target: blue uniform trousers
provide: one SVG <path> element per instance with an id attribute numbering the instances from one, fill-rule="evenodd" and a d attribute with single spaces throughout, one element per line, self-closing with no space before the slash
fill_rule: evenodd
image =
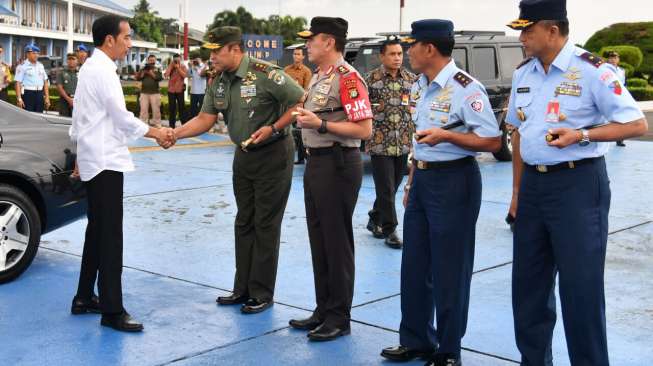
<path id="1" fill-rule="evenodd" d="M 552 365 L 551 347 L 552 335 L 556 319 L 555 280 L 557 274 L 559 278 L 559 287 L 564 325 L 570 360 L 573 366 L 603 366 L 609 364 L 608 358 L 606 334 L 604 288 L 604 269 L 608 229 L 608 214 L 611 194 L 604 159 L 598 158 L 589 163 L 575 168 L 546 173 L 537 172 L 534 168 L 526 166 L 523 173 L 519 195 L 514 235 L 514 258 L 512 279 L 513 311 L 517 344 L 522 356 L 522 365 Z"/>
<path id="2" fill-rule="evenodd" d="M 438 352 L 460 355 L 461 340 L 466 331 L 471 277 L 473 270 L 475 239 L 475 228 L 480 209 L 482 188 L 480 172 L 476 160 L 467 158 L 467 163 L 462 166 L 425 170 L 415 170 L 404 219 L 404 244 L 401 274 L 401 303 L 402 319 L 400 327 L 400 344 L 413 349 L 425 349 L 438 347 Z M 434 309 L 436 313 L 437 331 L 434 327 Z"/>

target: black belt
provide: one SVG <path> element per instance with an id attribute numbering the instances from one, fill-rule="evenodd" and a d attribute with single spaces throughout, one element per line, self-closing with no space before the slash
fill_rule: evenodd
<path id="1" fill-rule="evenodd" d="M 475 158 L 472 156 L 467 156 L 467 157 L 459 159 L 448 161 L 429 162 L 425 161 L 419 161 L 419 160 L 415 162 L 415 166 L 420 170 L 431 170 L 447 168 L 458 167 L 470 164 L 470 163 L 475 162 Z"/>
<path id="2" fill-rule="evenodd" d="M 330 147 L 314 148 L 307 148 L 306 151 L 309 156 L 317 156 L 333 154 L 338 150 L 345 152 L 354 151 L 360 149 L 357 147 L 345 147 L 338 144 Z"/>
<path id="3" fill-rule="evenodd" d="M 540 173 L 549 173 L 569 169 L 573 169 L 579 166 L 587 164 L 591 164 L 604 159 L 601 157 L 597 157 L 595 158 L 588 158 L 580 160 L 574 161 L 564 162 L 552 165 L 534 165 L 524 164 L 527 168 Z"/>

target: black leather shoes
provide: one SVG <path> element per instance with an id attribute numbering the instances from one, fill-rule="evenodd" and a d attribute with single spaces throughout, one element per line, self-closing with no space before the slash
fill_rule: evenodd
<path id="1" fill-rule="evenodd" d="M 307 330 L 312 331 L 323 323 L 318 317 L 313 314 L 309 318 L 298 320 L 293 319 L 289 321 L 289 324 L 292 328 L 300 330 Z"/>
<path id="2" fill-rule="evenodd" d="M 350 328 L 341 328 L 330 326 L 326 324 L 322 324 L 313 330 L 308 333 L 308 338 L 312 341 L 330 341 L 342 336 L 350 334 Z"/>
<path id="3" fill-rule="evenodd" d="M 433 349 L 422 350 L 412 349 L 401 345 L 399 346 L 386 348 L 381 351 L 381 356 L 389 360 L 397 362 L 407 362 L 412 360 L 418 358 L 425 360 L 429 359 L 435 350 Z"/>
<path id="4" fill-rule="evenodd" d="M 376 225 L 372 219 L 369 219 L 367 226 L 367 230 L 371 232 L 372 233 L 374 237 L 379 239 L 384 238 L 383 231 L 382 233 L 382 228 L 378 225 Z"/>
<path id="5" fill-rule="evenodd" d="M 248 299 L 245 303 L 241 308 L 241 312 L 245 314 L 254 314 L 262 312 L 269 308 L 273 305 L 273 301 L 264 301 L 256 299 Z"/>
<path id="6" fill-rule="evenodd" d="M 453 354 L 449 354 L 435 353 L 431 358 L 424 366 L 462 366 L 462 362 L 461 362 L 460 358 Z"/>
<path id="7" fill-rule="evenodd" d="M 403 244 L 402 240 L 397 236 L 396 231 L 386 236 L 385 240 L 385 244 L 389 247 L 395 249 L 401 249 Z"/>
<path id="8" fill-rule="evenodd" d="M 72 302 L 71 309 L 71 313 L 74 315 L 78 315 L 90 313 L 99 314 L 101 313 L 100 308 L 99 300 L 97 296 L 92 296 L 90 300 L 84 300 L 79 298 L 75 296 Z"/>
<path id="9" fill-rule="evenodd" d="M 126 332 L 140 332 L 144 329 L 143 325 L 135 320 L 126 312 L 124 312 L 117 314 L 102 314 L 101 325 L 104 326 L 109 327 L 119 331 Z"/>
<path id="10" fill-rule="evenodd" d="M 217 303 L 221 305 L 232 305 L 241 304 L 245 303 L 248 299 L 248 295 L 244 294 L 239 294 L 233 293 L 232 295 L 219 297 L 216 300 Z"/>

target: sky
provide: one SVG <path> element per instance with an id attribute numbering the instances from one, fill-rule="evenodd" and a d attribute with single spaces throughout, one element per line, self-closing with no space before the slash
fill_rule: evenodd
<path id="1" fill-rule="evenodd" d="M 330 0 L 324 1 L 280 0 L 232 0 L 228 1 L 214 0 L 189 0 L 189 26 L 203 31 L 207 25 L 211 23 L 215 14 L 225 9 L 234 10 L 241 5 L 257 17 L 267 17 L 272 14 L 303 16 L 309 21 L 313 16 L 339 16 L 349 21 L 349 37 L 371 36 L 379 32 L 397 31 L 399 27 L 399 0 Z M 519 16 L 518 0 L 405 0 L 405 5 L 402 30 L 410 30 L 410 22 L 426 18 L 440 18 L 453 20 L 456 30 L 494 30 L 505 31 L 509 35 L 517 35 L 517 32 L 511 30 L 504 25 Z M 653 21 L 653 0 L 568 0 L 568 15 L 571 26 L 571 40 L 575 43 L 583 44 L 595 32 L 614 23 L 622 22 Z M 179 18 L 181 0 L 149 0 L 153 9 L 159 11 L 160 15 L 167 18 Z M 139 0 L 113 0 L 131 9 Z"/>

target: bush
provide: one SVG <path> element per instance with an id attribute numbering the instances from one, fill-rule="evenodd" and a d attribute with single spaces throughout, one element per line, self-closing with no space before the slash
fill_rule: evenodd
<path id="1" fill-rule="evenodd" d="M 643 61 L 643 54 L 641 50 L 635 46 L 623 45 L 618 45 L 614 46 L 607 46 L 600 48 L 599 55 L 604 58 L 607 58 L 607 53 L 610 51 L 615 51 L 619 53 L 620 59 L 623 62 L 633 66 L 636 69 L 640 67 Z"/>
<path id="2" fill-rule="evenodd" d="M 626 76 L 626 78 L 630 78 L 634 76 L 635 74 L 635 68 L 629 64 L 621 62 L 620 62 L 619 66 L 623 68 L 625 72 Z"/>
<path id="3" fill-rule="evenodd" d="M 640 78 L 630 78 L 632 79 L 627 79 L 626 84 L 629 88 L 629 89 L 632 87 L 647 87 L 648 85 L 648 81 L 644 79 Z"/>
<path id="4" fill-rule="evenodd" d="M 614 24 L 595 33 L 586 43 L 585 48 L 593 52 L 598 52 L 604 47 L 614 45 L 629 45 L 638 47 L 643 54 L 643 60 L 637 71 L 650 75 L 653 74 L 653 22 L 640 22 L 638 23 L 620 23 Z"/>
<path id="5" fill-rule="evenodd" d="M 636 101 L 644 101 L 653 100 L 653 87 L 649 86 L 645 87 L 636 87 L 628 88 L 629 91 Z"/>

